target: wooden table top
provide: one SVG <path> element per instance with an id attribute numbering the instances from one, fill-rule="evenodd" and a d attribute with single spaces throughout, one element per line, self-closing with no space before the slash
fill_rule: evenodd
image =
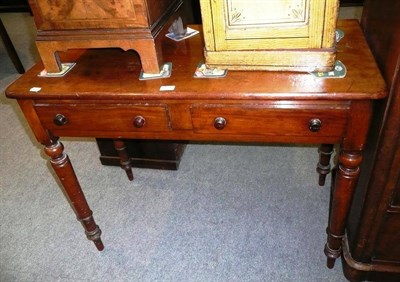
<path id="1" fill-rule="evenodd" d="M 344 31 L 345 35 L 338 45 L 337 50 L 337 59 L 343 62 L 347 69 L 347 74 L 345 78 L 319 78 L 307 73 L 256 71 L 229 71 L 225 78 L 206 79 L 193 77 L 197 65 L 203 61 L 203 48 L 204 44 L 202 34 L 178 43 L 167 38 L 163 39 L 163 56 L 165 62 L 173 62 L 172 73 L 170 78 L 143 81 L 138 80 L 141 67 L 135 52 L 131 51 L 126 52 L 119 49 L 105 49 L 75 50 L 61 53 L 62 62 L 75 62 L 78 64 L 63 78 L 51 78 L 37 77 L 43 69 L 41 62 L 28 71 L 6 90 L 6 94 L 9 98 L 28 99 L 120 100 L 191 99 L 212 100 L 216 99 L 228 100 L 232 99 L 243 100 L 307 100 L 312 99 L 333 100 L 376 99 L 383 98 L 386 94 L 385 85 L 374 59 L 365 40 L 361 29 L 357 21 L 353 20 L 338 21 L 338 28 Z M 164 92 L 159 90 L 162 85 L 174 85 L 176 90 Z M 30 92 L 31 87 L 41 87 L 40 92 Z M 201 26 L 193 26 L 193 28 L 201 31 Z"/>

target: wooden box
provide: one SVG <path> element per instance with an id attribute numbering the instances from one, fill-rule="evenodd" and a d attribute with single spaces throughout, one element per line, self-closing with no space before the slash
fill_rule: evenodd
<path id="1" fill-rule="evenodd" d="M 128 140 L 124 140 L 131 164 L 134 167 L 171 170 L 178 170 L 180 162 L 186 146 L 186 143 L 161 140 L 146 140 L 130 139 Z M 103 165 L 116 166 L 120 166 L 120 159 L 117 152 L 114 147 L 113 140 L 111 139 L 95 138 L 100 152 L 100 161 Z"/>
<path id="2" fill-rule="evenodd" d="M 135 50 L 140 56 L 143 70 L 148 73 L 158 73 L 162 64 L 162 54 L 159 39 L 168 28 L 183 0 L 116 0 L 112 1 L 104 0 L 28 0 L 32 10 L 38 31 L 36 42 L 38 50 L 47 71 L 52 73 L 61 71 L 61 64 L 57 52 L 80 48 L 120 48 L 124 50 Z"/>
<path id="3" fill-rule="evenodd" d="M 324 71 L 331 70 L 335 61 L 335 34 L 339 0 L 249 0 L 245 1 L 239 0 L 200 0 L 205 42 L 205 59 L 207 65 L 230 69 L 251 70 L 277 70 L 300 71 Z"/>

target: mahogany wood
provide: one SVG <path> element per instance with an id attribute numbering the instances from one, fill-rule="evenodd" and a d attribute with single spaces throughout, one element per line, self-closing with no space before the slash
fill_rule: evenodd
<path id="1" fill-rule="evenodd" d="M 342 238 L 349 208 L 358 174 L 370 121 L 371 109 L 373 102 L 386 96 L 385 85 L 357 21 L 343 21 L 338 24 L 347 36 L 337 45 L 338 57 L 348 68 L 347 77 L 340 79 L 321 79 L 307 73 L 271 72 L 255 72 L 231 71 L 224 79 L 195 79 L 193 74 L 198 63 L 204 59 L 202 53 L 203 43 L 201 34 L 179 43 L 166 39 L 162 40 L 165 58 L 173 63 L 173 72 L 171 78 L 145 81 L 139 81 L 140 62 L 129 54 L 115 50 L 83 50 L 67 53 L 65 58 L 78 63 L 64 78 L 43 78 L 36 76 L 43 68 L 42 64 L 36 65 L 6 90 L 7 96 L 18 100 L 22 110 L 38 141 L 45 146 L 51 145 L 54 138 L 68 136 L 81 137 L 172 140 L 196 140 L 244 142 L 268 142 L 326 144 L 340 144 L 339 169 L 332 189 L 333 195 L 328 226 L 328 240 L 325 250 L 331 267 L 342 251 Z M 65 115 L 67 122 L 62 125 L 54 124 L 54 117 L 59 114 Z M 162 85 L 175 85 L 174 91 L 160 91 Z M 142 117 L 145 123 L 134 124 L 138 117 Z M 30 92 L 32 86 L 40 87 L 40 91 Z M 71 167 L 69 177 L 75 178 Z M 69 181 L 62 183 L 67 186 L 71 185 Z M 319 126 L 315 126 L 315 120 L 319 120 Z M 193 28 L 200 30 L 200 25 Z"/>

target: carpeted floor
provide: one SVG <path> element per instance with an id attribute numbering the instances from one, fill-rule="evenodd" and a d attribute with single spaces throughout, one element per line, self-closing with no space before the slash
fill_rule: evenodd
<path id="1" fill-rule="evenodd" d="M 345 281 L 339 260 L 333 270 L 326 269 L 323 248 L 325 243 L 329 201 L 329 180 L 325 187 L 318 187 L 315 169 L 318 157 L 316 147 L 263 145 L 251 146 L 232 144 L 191 144 L 187 146 L 178 171 L 162 171 L 146 169 L 134 169 L 135 181 L 129 182 L 124 172 L 117 167 L 105 167 L 100 164 L 97 147 L 93 139 L 62 139 L 96 218 L 103 232 L 104 252 L 98 252 L 90 241 L 86 240 L 83 230 L 66 201 L 50 169 L 41 147 L 34 138 L 15 101 L 4 98 L 5 87 L 19 77 L 0 43 L 0 277 L 0 281 L 232 281 Z M 40 60 L 34 44 L 35 30 L 32 17 L 25 13 L 0 15 L 26 69 Z"/>

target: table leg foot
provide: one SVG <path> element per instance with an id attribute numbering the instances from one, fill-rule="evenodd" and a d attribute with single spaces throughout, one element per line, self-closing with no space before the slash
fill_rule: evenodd
<path id="1" fill-rule="evenodd" d="M 333 269 L 335 264 L 336 259 L 327 258 L 327 266 L 329 269 Z"/>
<path id="2" fill-rule="evenodd" d="M 336 259 L 340 257 L 342 252 L 342 248 L 341 246 L 337 249 L 333 249 L 329 247 L 329 238 L 328 241 L 325 245 L 324 252 L 327 258 L 327 266 L 330 270 L 331 269 L 334 267 Z M 331 234 L 328 234 L 328 238 L 330 235 Z"/>
<path id="3" fill-rule="evenodd" d="M 95 245 L 98 250 L 100 251 L 104 250 L 104 246 L 102 241 L 100 237 L 101 235 L 101 231 L 99 227 L 99 226 L 96 225 L 96 229 L 92 231 L 85 231 L 85 233 L 88 239 L 94 242 Z"/>

